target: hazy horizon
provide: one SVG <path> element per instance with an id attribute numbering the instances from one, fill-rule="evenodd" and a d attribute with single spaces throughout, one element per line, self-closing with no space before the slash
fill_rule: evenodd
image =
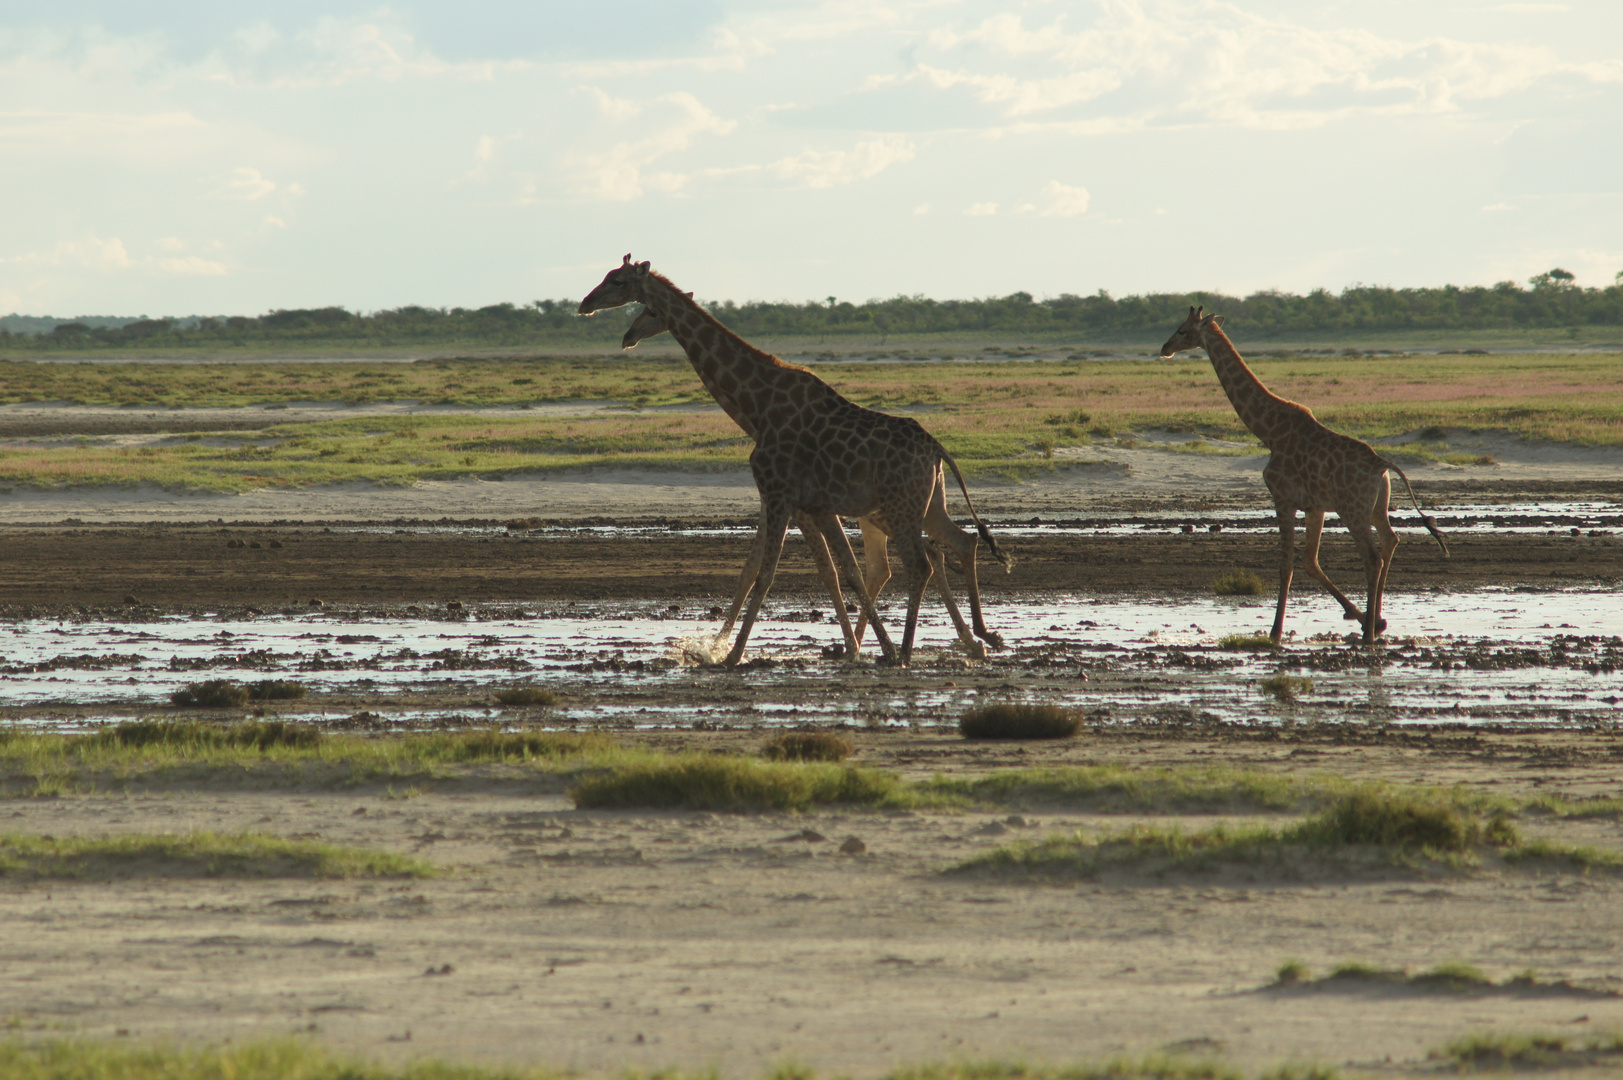
<path id="1" fill-rule="evenodd" d="M 0 133 L 13 212 L 0 230 L 0 312 L 42 317 L 165 317 L 305 308 L 475 307 L 582 296 L 629 250 L 701 297 L 751 301 L 1082 294 L 1336 292 L 1357 283 L 1400 288 L 1490 285 L 1564 267 L 1585 287 L 1610 285 L 1623 265 L 1623 4 L 1571 2 L 1192 0 L 922 0 L 893 3 L 626 0 L 609 20 L 572 2 L 291 0 L 270 10 L 183 0 L 63 0 L 48 6 L 0 0 Z"/>

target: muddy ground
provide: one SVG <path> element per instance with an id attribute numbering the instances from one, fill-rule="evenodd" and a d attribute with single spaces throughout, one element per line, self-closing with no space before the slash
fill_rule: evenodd
<path id="1" fill-rule="evenodd" d="M 80 608 L 128 617 L 131 607 L 165 612 L 308 609 L 312 602 L 384 609 L 461 602 L 532 604 L 588 600 L 671 600 L 688 607 L 728 603 L 748 552 L 750 533 L 736 518 L 727 535 L 601 535 L 575 528 L 436 532 L 419 522 L 357 528 L 334 525 L 170 525 L 115 527 L 14 527 L 1 530 L 0 618 L 71 614 Z M 1188 534 L 1162 527 L 1136 535 L 1031 535 L 1005 541 L 1015 565 L 1007 575 L 982 554 L 980 578 L 989 603 L 1008 593 L 1087 592 L 1152 595 L 1210 595 L 1214 577 L 1233 567 L 1254 570 L 1274 588 L 1279 541 L 1269 534 L 1210 533 L 1222 515 L 1190 515 Z M 1406 528 L 1388 584 L 1392 591 L 1462 590 L 1487 586 L 1556 588 L 1623 581 L 1623 547 L 1618 537 L 1561 527 L 1535 535 L 1454 534 L 1448 558 L 1423 532 Z M 791 533 L 772 596 L 782 602 L 827 598 L 796 533 Z M 1347 536 L 1327 529 L 1320 562 L 1352 594 L 1363 572 Z M 1296 588 L 1309 593 L 1319 586 L 1299 574 Z M 671 526 L 713 524 L 684 518 Z"/>

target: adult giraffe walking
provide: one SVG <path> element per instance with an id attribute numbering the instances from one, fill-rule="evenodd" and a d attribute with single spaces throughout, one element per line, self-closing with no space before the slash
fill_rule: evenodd
<path id="1" fill-rule="evenodd" d="M 1221 328 L 1223 318 L 1191 306 L 1188 317 L 1160 349 L 1162 359 L 1197 347 L 1205 350 L 1227 396 L 1243 424 L 1272 452 L 1262 476 L 1273 498 L 1281 541 L 1280 584 L 1271 640 L 1280 644 L 1293 569 L 1295 513 L 1304 514 L 1305 538 L 1303 568 L 1342 604 L 1345 619 L 1361 622 L 1366 648 L 1387 627 L 1380 611 L 1386 582 L 1398 538 L 1389 521 L 1390 471 L 1402 477 L 1421 520 L 1447 556 L 1448 548 L 1432 517 L 1422 512 L 1405 473 L 1361 440 L 1332 431 L 1314 418 L 1309 409 L 1271 393 L 1248 367 Z M 1363 613 L 1334 585 L 1319 565 L 1318 555 L 1325 513 L 1334 510 L 1353 538 L 1364 561 L 1368 589 L 1366 609 Z"/>
<path id="2" fill-rule="evenodd" d="M 740 661 L 750 632 L 772 583 L 789 520 L 799 517 L 811 521 L 854 584 L 862 581 L 838 518 L 880 515 L 907 573 L 908 611 L 900 653 L 896 656 L 866 590 L 858 587 L 863 617 L 873 625 L 884 653 L 903 665 L 909 663 L 922 593 L 933 573 L 945 573 L 942 557 L 924 542 L 924 525 L 937 492 L 944 492 L 943 462 L 951 467 L 968 500 L 962 477 L 950 455 L 913 420 L 881 413 L 852 404 L 816 377 L 744 342 L 663 276 L 627 256 L 578 306 L 583 315 L 639 301 L 674 335 L 712 396 L 757 440 L 749 461 L 762 501 L 757 543 L 762 554 L 735 643 L 725 661 L 729 666 Z M 983 629 L 971 546 L 963 561 L 976 632 L 996 644 L 997 636 Z M 1000 561 L 1008 561 L 970 506 L 977 530 Z M 836 582 L 831 593 L 844 623 L 844 600 Z M 847 629 L 854 656 L 855 636 Z"/>
<path id="3" fill-rule="evenodd" d="M 887 524 L 877 511 L 858 519 L 863 539 L 863 585 L 870 601 L 875 601 L 892 576 L 889 560 Z M 959 567 L 973 560 L 979 538 L 959 528 L 946 511 L 944 481 L 933 490 L 923 529 L 932 539 L 951 547 L 959 559 Z M 1002 648 L 1002 638 L 981 622 L 977 592 L 972 597 L 972 610 L 979 628 L 973 631 L 964 621 L 945 574 L 938 569 L 932 575 L 965 651 L 974 659 L 985 659 L 987 649 L 975 638 L 977 633 L 996 648 Z M 764 556 L 765 535 L 758 531 L 732 604 L 717 635 L 726 638 L 743 608 Z M 635 318 L 622 337 L 622 350 L 629 350 L 645 340 L 666 332 L 665 324 L 646 307 Z M 754 439 L 757 433 L 755 418 L 737 408 L 731 395 L 717 395 L 718 402 L 733 420 Z M 846 642 L 853 658 L 860 646 L 868 618 L 862 613 L 854 630 L 854 641 Z M 797 521 L 818 559 L 823 540 L 811 538 L 806 518 Z M 788 370 L 801 372 L 802 377 L 826 386 L 812 372 L 784 365 Z M 708 370 L 707 365 L 689 359 L 700 372 Z"/>

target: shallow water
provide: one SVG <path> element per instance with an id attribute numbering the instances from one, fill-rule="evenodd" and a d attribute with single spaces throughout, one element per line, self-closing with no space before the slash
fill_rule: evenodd
<path id="1" fill-rule="evenodd" d="M 388 725 L 491 723 L 541 719 L 550 724 L 769 726 L 792 723 L 949 724 L 973 704 L 1008 697 L 1074 706 L 1111 721 L 1202 719 L 1248 722 L 1364 718 L 1386 722 L 1615 723 L 1623 696 L 1623 590 L 1396 593 L 1387 596 L 1388 642 L 1377 655 L 1352 646 L 1334 601 L 1305 590 L 1292 603 L 1284 654 L 1223 647 L 1225 636 L 1265 634 L 1272 621 L 1272 598 L 1125 599 L 1046 594 L 993 604 L 987 616 L 1011 646 L 980 665 L 965 661 L 940 605 L 925 603 L 914 666 L 904 672 L 875 666 L 871 637 L 858 664 L 823 658 L 821 650 L 842 640 L 829 612 L 776 605 L 754 630 L 748 656 L 767 660 L 745 671 L 697 667 L 718 621 L 659 603 L 580 605 L 563 610 L 520 612 L 509 604 L 472 609 L 466 619 L 358 619 L 339 612 L 246 620 L 176 618 L 139 623 L 29 621 L 0 626 L 0 702 L 17 722 L 51 729 L 101 723 L 168 706 L 170 692 L 205 679 L 293 679 L 308 687 L 310 698 L 269 707 L 284 718 L 340 720 L 363 707 Z M 489 695 L 511 684 L 555 687 L 566 703 L 555 710 L 502 710 Z M 1312 681 L 1288 704 L 1258 688 L 1259 680 L 1282 672 Z M 881 604 L 887 626 L 899 626 L 903 609 Z"/>
<path id="2" fill-rule="evenodd" d="M 1623 505 L 1605 500 L 1554 500 L 1500 504 L 1423 504 L 1445 535 L 1480 533 L 1551 534 L 1578 532 L 1591 535 L 1608 535 L 1623 530 Z M 1063 518 L 991 519 L 991 525 L 1000 537 L 1071 535 L 1130 535 L 1139 533 L 1218 530 L 1245 533 L 1273 533 L 1276 519 L 1271 509 L 1202 512 L 1147 512 L 1130 515 L 1094 515 Z M 680 524 L 649 526 L 602 525 L 542 526 L 536 530 L 550 536 L 587 536 L 604 539 L 667 535 L 696 536 L 747 536 L 753 534 L 754 525 L 687 527 Z M 504 526 L 418 525 L 334 527 L 331 531 L 367 534 L 465 534 L 471 536 L 494 536 L 513 531 Z M 1394 495 L 1390 513 L 1395 528 L 1420 529 L 1423 525 L 1407 501 Z M 1328 515 L 1326 529 L 1340 528 L 1335 514 Z"/>

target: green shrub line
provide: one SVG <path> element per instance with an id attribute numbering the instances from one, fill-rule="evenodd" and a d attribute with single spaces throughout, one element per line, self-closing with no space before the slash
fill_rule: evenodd
<path id="1" fill-rule="evenodd" d="M 303 839 L 291 839 L 246 831 L 237 833 L 144 834 L 59 838 L 9 832 L 0 834 L 0 877 L 54 880 L 106 876 L 295 877 L 339 878 L 350 877 L 422 877 L 434 875 L 433 865 L 415 857 Z"/>
<path id="2" fill-rule="evenodd" d="M 288 1038 L 258 1039 L 216 1046 L 145 1045 L 84 1038 L 35 1042 L 14 1038 L 0 1043 L 0 1074 L 25 1080 L 86 1080 L 115 1077 L 119 1080 L 221 1080 L 234 1077 L 268 1080 L 719 1080 L 714 1066 L 690 1069 L 670 1065 L 647 1072 L 632 1069 L 586 1074 L 572 1067 L 460 1064 L 427 1057 L 390 1064 L 342 1054 L 313 1041 Z M 1340 1073 L 1323 1065 L 1286 1065 L 1251 1074 L 1213 1061 L 1169 1054 L 1118 1057 L 1102 1061 L 1059 1064 L 1009 1060 L 929 1062 L 891 1066 L 876 1080 L 1336 1080 Z M 760 1080 L 821 1080 L 818 1071 L 800 1064 L 780 1064 L 761 1076 Z"/>

